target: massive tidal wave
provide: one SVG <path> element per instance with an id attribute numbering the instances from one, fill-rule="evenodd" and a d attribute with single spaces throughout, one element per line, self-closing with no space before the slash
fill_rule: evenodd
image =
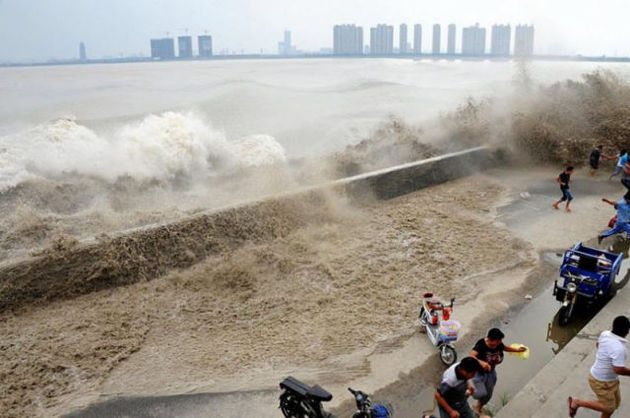
<path id="1" fill-rule="evenodd" d="M 226 204 L 276 191 L 271 183 L 278 175 L 267 175 L 268 182 L 256 178 L 262 170 L 267 174 L 285 170 L 287 160 L 284 148 L 270 135 L 254 135 L 231 139 L 194 113 L 167 112 L 159 115 L 149 115 L 140 121 L 123 126 L 110 132 L 96 132 L 70 118 L 58 119 L 0 138 L 0 217 L 0 261 L 25 254 L 51 242 L 71 237 L 79 239 L 145 225 L 175 220 L 187 215 L 187 211 Z"/>
<path id="2" fill-rule="evenodd" d="M 150 115 L 139 122 L 124 126 L 110 135 L 97 133 L 71 119 L 60 119 L 39 125 L 29 130 L 0 138 L 3 147 L 0 151 L 0 193 L 27 180 L 40 179 L 56 179 L 78 176 L 92 177 L 112 182 L 126 176 L 140 181 L 154 180 L 171 181 L 181 176 L 199 180 L 234 169 L 281 163 L 287 161 L 284 149 L 273 137 L 266 135 L 256 135 L 229 141 L 225 135 L 192 113 L 167 112 L 159 115 Z"/>

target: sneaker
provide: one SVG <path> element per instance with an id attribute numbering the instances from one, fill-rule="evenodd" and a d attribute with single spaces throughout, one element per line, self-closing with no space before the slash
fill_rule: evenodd
<path id="1" fill-rule="evenodd" d="M 600 243 L 601 245 L 601 243 L 604 238 L 602 235 L 598 235 L 597 240 L 599 245 Z"/>

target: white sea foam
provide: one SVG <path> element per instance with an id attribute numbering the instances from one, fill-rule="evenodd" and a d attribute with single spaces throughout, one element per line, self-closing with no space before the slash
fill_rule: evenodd
<path id="1" fill-rule="evenodd" d="M 99 134 L 69 118 L 60 119 L 39 125 L 29 130 L 0 138 L 0 192 L 27 180 L 38 177 L 55 178 L 76 175 L 92 176 L 112 182 L 123 175 L 140 180 L 150 179 L 169 180 L 181 175 L 194 179 L 201 179 L 237 167 L 255 167 L 263 165 L 283 163 L 286 159 L 284 148 L 272 137 L 267 135 L 253 135 L 231 141 L 226 138 L 225 134 L 193 113 L 166 112 L 159 115 L 149 115 L 142 120 L 122 127 L 117 132 L 107 135 Z"/>
<path id="2" fill-rule="evenodd" d="M 286 162 L 287 157 L 284 148 L 272 137 L 268 135 L 251 135 L 238 139 L 234 144 L 238 155 L 240 164 L 246 167 L 256 167 L 266 165 L 271 165 Z"/>

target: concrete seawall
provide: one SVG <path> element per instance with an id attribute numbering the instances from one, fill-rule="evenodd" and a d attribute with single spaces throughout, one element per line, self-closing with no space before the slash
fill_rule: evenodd
<path id="1" fill-rule="evenodd" d="M 355 199 L 387 199 L 474 173 L 497 164 L 497 158 L 488 148 L 479 147 L 334 181 L 326 184 L 224 209 L 215 210 L 177 222 L 127 232 L 113 238 L 105 238 L 93 243 L 58 245 L 44 251 L 38 257 L 0 268 L 0 312 L 31 304 L 72 297 L 112 287 L 122 286 L 163 276 L 171 270 L 189 267 L 208 256 L 236 248 L 247 242 L 259 242 L 285 236 L 297 228 L 325 218 L 330 210 L 330 193 L 346 194 Z"/>

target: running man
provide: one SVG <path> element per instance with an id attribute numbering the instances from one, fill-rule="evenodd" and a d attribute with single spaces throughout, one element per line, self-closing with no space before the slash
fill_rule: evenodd
<path id="1" fill-rule="evenodd" d="M 559 209 L 558 205 L 565 200 L 566 202 L 565 210 L 570 213 L 570 204 L 573 199 L 573 195 L 571 193 L 569 184 L 571 180 L 570 181 L 570 177 L 574 170 L 574 166 L 568 166 L 556 179 L 560 186 L 563 195 L 561 199 L 553 204 L 554 209 Z"/>
<path id="2" fill-rule="evenodd" d="M 475 388 L 473 396 L 477 401 L 475 410 L 478 414 L 482 414 L 484 406 L 489 402 L 492 397 L 497 380 L 496 366 L 502 362 L 504 357 L 504 352 L 525 352 L 526 348 L 522 347 L 515 349 L 509 346 L 505 346 L 502 341 L 504 337 L 503 332 L 497 328 L 492 328 L 488 332 L 486 337 L 477 341 L 470 354 L 471 357 L 477 359 L 482 370 L 473 378 L 472 382 Z"/>
<path id="3" fill-rule="evenodd" d="M 625 338 L 630 330 L 630 320 L 625 316 L 617 316 L 613 322 L 612 331 L 603 331 L 598 338 L 596 358 L 594 363 L 590 370 L 589 385 L 596 396 L 598 400 L 585 400 L 568 397 L 569 417 L 575 417 L 577 410 L 581 407 L 601 412 L 601 418 L 609 418 L 620 405 L 621 399 L 619 376 L 630 376 L 630 369 L 625 366 L 627 354 L 627 342 Z"/>
<path id="4" fill-rule="evenodd" d="M 442 379 L 435 393 L 435 398 L 438 404 L 440 418 L 473 418 L 473 413 L 467 401 L 468 396 L 474 393 L 474 387 L 469 380 L 473 378 L 481 368 L 477 360 L 471 357 L 467 357 L 448 368 L 443 374 Z"/>
<path id="5" fill-rule="evenodd" d="M 610 175 L 609 180 L 616 176 L 622 172 L 627 162 L 628 158 L 627 152 L 625 149 L 621 149 L 617 157 L 618 157 L 618 161 L 614 172 Z"/>
<path id="6" fill-rule="evenodd" d="M 600 244 L 603 239 L 607 237 L 624 231 L 630 235 L 630 227 L 629 223 L 630 219 L 630 192 L 627 192 L 617 203 L 602 197 L 602 201 L 614 206 L 617 211 L 617 220 L 612 229 L 605 231 L 598 236 L 598 243 Z"/>

